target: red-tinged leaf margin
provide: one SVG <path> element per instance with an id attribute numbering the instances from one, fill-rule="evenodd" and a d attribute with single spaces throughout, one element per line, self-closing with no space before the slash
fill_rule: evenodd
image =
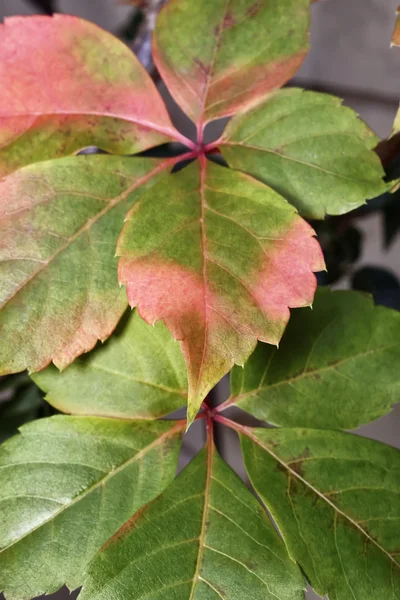
<path id="1" fill-rule="evenodd" d="M 222 7 L 221 18 L 218 24 L 211 25 L 207 36 L 203 30 L 203 36 L 216 38 L 210 64 L 204 64 L 200 57 L 193 57 L 193 72 L 190 77 L 184 70 L 178 71 L 179 60 L 171 61 L 159 40 L 158 31 L 166 32 L 173 28 L 167 19 L 176 16 L 185 18 L 185 0 L 171 0 L 161 9 L 153 37 L 153 59 L 167 87 L 174 98 L 184 111 L 197 125 L 199 143 L 203 142 L 204 129 L 205 125 L 215 119 L 231 116 L 236 112 L 249 108 L 264 98 L 273 90 L 282 87 L 300 68 L 309 50 L 308 31 L 301 48 L 300 45 L 293 54 L 258 65 L 253 64 L 242 66 L 240 78 L 232 69 L 225 68 L 225 75 L 212 83 L 211 81 L 223 32 L 237 25 L 230 12 L 233 0 L 226 0 Z M 259 13 L 265 6 L 264 0 L 254 0 L 254 4 L 248 7 L 247 15 L 250 20 L 260 18 Z M 223 93 L 230 90 L 230 97 L 223 99 Z M 309 8 L 309 0 L 305 1 L 303 8 Z M 296 15 L 291 15 L 292 22 L 296 24 Z M 217 89 L 210 95 L 212 85 Z M 244 88 L 238 93 L 238 85 Z M 294 32 L 290 31 L 288 35 L 292 37 Z M 220 104 L 218 109 L 211 109 Z M 209 95 L 211 100 L 207 102 Z"/>
<path id="2" fill-rule="evenodd" d="M 7 375 L 27 369 L 31 372 L 39 371 L 45 368 L 52 362 L 61 370 L 65 368 L 75 360 L 80 355 L 93 349 L 98 341 L 104 342 L 114 331 L 126 308 L 125 304 L 111 319 L 107 317 L 101 324 L 96 323 L 96 312 L 85 316 L 86 324 L 82 321 L 72 337 L 66 343 L 61 342 L 39 355 L 39 348 L 35 355 L 35 360 L 24 358 L 24 360 L 18 359 L 17 363 L 13 362 L 0 365 L 0 375 Z M 36 277 L 70 244 L 120 202 L 126 199 L 131 193 L 153 177 L 161 172 L 173 167 L 183 159 L 192 157 L 192 152 L 180 156 L 166 159 L 158 164 L 154 169 L 136 181 L 120 195 L 115 198 L 97 214 L 96 218 L 88 221 L 77 231 L 45 262 L 20 285 L 3 303 L 0 307 L 0 311 L 11 301 Z M 52 341 L 56 340 L 58 331 L 48 331 Z M 90 328 L 86 323 L 90 321 Z M 116 287 L 118 284 L 116 279 Z"/>
<path id="3" fill-rule="evenodd" d="M 143 140 L 136 151 L 141 151 L 173 139 L 193 148 L 193 143 L 174 128 L 162 99 L 153 81 L 133 53 L 119 40 L 93 23 L 75 16 L 55 14 L 51 16 L 8 17 L 0 27 L 0 77 L 2 84 L 2 92 L 0 96 L 0 139 L 2 147 L 12 144 L 13 140 L 30 132 L 48 127 L 48 122 L 42 122 L 43 118 L 55 120 L 53 135 L 67 136 L 60 146 L 70 144 L 71 133 L 76 128 L 81 134 L 85 127 L 93 134 L 93 141 L 85 146 L 96 145 L 97 120 L 106 117 L 110 118 L 109 135 L 111 147 L 114 134 L 118 138 L 122 133 L 111 123 L 113 119 L 137 127 L 136 131 L 124 130 L 124 144 L 131 137 L 134 146 L 142 136 Z M 82 117 L 83 123 L 76 122 L 78 117 Z"/>
<path id="4" fill-rule="evenodd" d="M 205 226 L 207 204 L 205 198 L 208 159 L 203 155 L 198 157 L 200 173 L 200 186 L 201 210 L 198 220 L 201 224 L 202 274 L 167 260 L 153 252 L 144 256 L 129 255 L 129 232 L 126 246 L 126 227 L 122 230 L 117 247 L 117 254 L 121 257 L 119 263 L 119 281 L 127 287 L 128 300 L 131 307 L 137 307 L 140 316 L 150 325 L 162 319 L 176 339 L 180 341 L 183 354 L 187 365 L 189 389 L 188 400 L 188 426 L 192 423 L 204 399 L 210 390 L 236 364 L 243 364 L 254 349 L 258 339 L 267 343 L 278 344 L 290 317 L 290 308 L 311 305 L 318 284 L 314 273 L 325 268 L 320 247 L 310 226 L 293 211 L 293 221 L 285 235 L 285 243 L 278 246 L 265 261 L 253 286 L 247 290 L 264 316 L 264 332 L 259 329 L 260 325 L 244 320 L 235 308 L 211 289 L 207 276 L 207 264 L 211 258 L 207 257 Z M 245 180 L 259 188 L 271 189 L 247 175 L 233 171 L 235 179 Z M 140 205 L 140 200 L 127 215 L 127 221 L 135 217 Z M 214 316 L 214 326 L 212 332 L 208 315 L 211 310 Z M 298 274 L 299 285 L 293 285 L 293 273 Z M 215 165 L 211 168 L 225 170 Z"/>
<path id="5" fill-rule="evenodd" d="M 396 12 L 396 22 L 394 32 L 393 31 L 391 46 L 395 46 L 400 47 L 400 6 L 399 6 Z"/>

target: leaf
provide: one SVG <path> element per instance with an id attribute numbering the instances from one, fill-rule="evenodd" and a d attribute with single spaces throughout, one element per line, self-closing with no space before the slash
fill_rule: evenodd
<path id="1" fill-rule="evenodd" d="M 77 360 L 60 374 L 55 367 L 51 366 L 33 376 L 34 381 L 46 392 L 46 400 L 60 411 L 74 414 L 93 415 L 137 419 L 152 419 L 164 416 L 183 406 L 187 400 L 187 381 L 184 361 L 179 346 L 173 339 L 164 325 L 160 323 L 153 328 L 147 325 L 135 311 L 121 331 L 116 332 L 103 346 L 98 347 L 85 357 Z"/>
<path id="2" fill-rule="evenodd" d="M 59 367 L 66 367 L 78 355 L 93 348 L 98 339 L 104 340 L 112 333 L 126 307 L 126 293 L 117 286 L 117 262 L 114 257 L 117 240 L 126 213 L 153 178 L 171 163 L 140 158 L 136 159 L 105 156 L 82 156 L 40 163 L 21 169 L 0 182 L 0 374 L 20 371 L 27 368 L 31 371 L 42 369 L 52 361 Z"/>
<path id="3" fill-rule="evenodd" d="M 366 198 L 372 198 L 387 191 L 387 185 L 383 182 L 384 172 L 378 157 L 372 150 L 379 140 L 351 109 L 342 106 L 339 98 L 325 94 L 304 91 L 292 87 L 274 94 L 255 108 L 232 119 L 218 144 L 231 167 L 247 172 L 268 184 L 293 204 L 304 217 L 322 219 L 326 214 L 337 215 L 348 212 L 364 204 Z"/>
<path id="4" fill-rule="evenodd" d="M 40 594 L 56 592 L 65 582 L 71 590 L 82 584 L 82 574 L 86 564 L 100 547 L 129 517 L 135 511 L 158 495 L 174 478 L 183 427 L 183 423 L 173 424 L 165 422 L 141 423 L 111 419 L 60 416 L 35 422 L 22 428 L 21 433 L 0 447 L 0 467 L 2 474 L 2 483 L 0 491 L 0 586 L 8 600 L 24 600 Z"/>
<path id="5" fill-rule="evenodd" d="M 387 598 L 400 599 L 400 577 L 398 524 L 400 519 L 400 451 L 374 441 L 339 432 L 301 429 L 258 429 L 241 438 L 246 467 L 253 485 L 271 512 L 286 542 L 289 553 L 300 565 L 314 589 L 321 595 L 328 594 L 330 600 L 380 600 Z"/>
<path id="6" fill-rule="evenodd" d="M 26 164 L 75 153 L 83 148 L 94 145 L 109 152 L 131 154 L 180 136 L 173 127 L 165 107 L 151 79 L 130 50 L 121 42 L 95 25 L 73 16 L 56 15 L 52 16 L 14 17 L 6 19 L 0 30 L 0 75 L 2 90 L 0 101 L 0 177 Z"/>
<path id="7" fill-rule="evenodd" d="M 332 429 L 352 429 L 385 415 L 399 399 L 400 387 L 399 365 L 400 359 L 400 313 L 383 307 L 375 307 L 372 298 L 367 295 L 346 291 L 331 292 L 325 289 L 319 289 L 312 310 L 297 311 L 293 314 L 278 351 L 268 346 L 260 344 L 243 369 L 235 368 L 231 377 L 232 396 L 224 407 L 234 404 L 262 420 L 285 427 L 312 427 Z"/>
<path id="8" fill-rule="evenodd" d="M 100 600 L 111 598 L 115 600 L 176 600 L 213 599 L 235 600 L 248 598 L 249 589 L 253 600 L 299 600 L 303 598 L 304 581 L 300 573 L 288 557 L 284 546 L 255 498 L 224 462 L 210 450 L 201 452 L 166 491 L 143 510 L 135 514 L 95 557 L 90 565 L 80 600 Z"/>
<path id="9" fill-rule="evenodd" d="M 213 119 L 229 115 L 257 103 L 292 77 L 301 65 L 308 51 L 309 0 L 214 0 L 210 2 L 193 2 L 189 0 L 172 0 L 160 11 L 153 41 L 153 54 L 157 67 L 173 97 L 190 118 L 201 125 Z"/>
<path id="10" fill-rule="evenodd" d="M 149 193 L 145 193 L 128 216 L 119 240 L 117 253 L 120 257 L 119 276 L 121 283 L 126 284 L 129 302 L 132 307 L 137 306 L 141 317 L 151 324 L 162 319 L 181 345 L 188 368 L 189 396 L 188 420 L 190 425 L 208 391 L 237 363 L 243 364 L 254 348 L 257 338 L 272 344 L 279 342 L 290 315 L 288 307 L 311 305 L 316 285 L 312 272 L 323 269 L 322 254 L 309 225 L 299 218 L 294 209 L 268 187 L 246 176 L 202 159 L 169 178 L 168 186 L 162 179 Z"/>
<path id="11" fill-rule="evenodd" d="M 396 12 L 396 22 L 395 27 L 392 38 L 392 44 L 390 45 L 400 47 L 400 6 L 399 8 Z"/>

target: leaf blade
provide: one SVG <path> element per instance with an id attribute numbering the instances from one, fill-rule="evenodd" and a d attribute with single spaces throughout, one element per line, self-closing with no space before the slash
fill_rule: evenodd
<path id="1" fill-rule="evenodd" d="M 85 564 L 98 549 L 124 522 L 131 513 L 157 496 L 174 478 L 184 424 L 138 423 L 113 419 L 60 416 L 38 421 L 22 428 L 21 434 L 3 445 L 0 452 L 0 464 L 3 472 L 1 497 L 2 511 L 0 587 L 8 597 L 30 598 L 39 594 L 54 592 L 66 583 L 72 589 L 81 585 Z M 71 549 L 66 560 L 65 545 Z"/>
<path id="2" fill-rule="evenodd" d="M 72 154 L 88 146 L 97 146 L 109 152 L 131 154 L 175 138 L 177 134 L 172 125 L 165 107 L 151 79 L 130 50 L 120 41 L 90 22 L 69 15 L 37 16 L 31 17 L 14 17 L 6 19 L 1 28 L 0 45 L 2 92 L 0 100 L 0 175 L 4 175 L 26 164 Z"/>
<path id="3" fill-rule="evenodd" d="M 184 361 L 179 347 L 161 322 L 153 328 L 147 325 L 136 312 L 127 321 L 123 328 L 112 336 L 104 346 L 96 348 L 86 357 L 76 361 L 60 374 L 55 367 L 50 367 L 33 375 L 33 379 L 46 393 L 45 399 L 53 406 L 63 412 L 78 415 L 87 415 L 131 419 L 153 419 L 162 417 L 182 407 L 187 402 L 187 381 Z"/>
<path id="4" fill-rule="evenodd" d="M 400 358 L 400 349 L 398 344 L 400 323 L 397 312 L 383 307 L 376 307 L 371 297 L 353 292 L 320 289 L 316 295 L 313 311 L 300 311 L 293 314 L 278 351 L 260 344 L 243 370 L 235 367 L 231 375 L 232 395 L 225 407 L 236 404 L 258 418 L 283 427 L 306 427 L 352 429 L 378 418 L 389 412 L 398 399 L 399 382 L 397 365 Z"/>
<path id="5" fill-rule="evenodd" d="M 246 468 L 256 489 L 270 510 L 283 534 L 290 553 L 301 565 L 311 583 L 319 594 L 327 594 L 336 600 L 344 600 L 349 597 L 361 598 L 364 593 L 373 600 L 384 596 L 398 598 L 400 593 L 400 570 L 397 557 L 398 540 L 391 525 L 382 529 L 370 527 L 360 520 L 368 513 L 383 522 L 386 512 L 385 503 L 390 495 L 384 486 L 388 485 L 398 494 L 400 455 L 397 450 L 376 442 L 341 432 L 298 429 L 256 430 L 244 433 L 242 440 Z M 391 513 L 399 520 L 399 503 L 391 504 Z M 367 497 L 370 485 L 379 489 L 378 495 Z M 270 489 L 264 484 L 268 480 Z M 371 471 L 371 464 L 377 467 Z M 329 495 L 334 493 L 333 500 Z"/>
<path id="6" fill-rule="evenodd" d="M 153 41 L 153 53 L 156 64 L 171 93 L 177 102 L 193 120 L 201 125 L 213 119 L 229 115 L 257 102 L 272 90 L 280 87 L 298 70 L 308 50 L 309 1 L 280 0 L 280 2 L 221 0 L 211 3 L 203 3 L 195 6 L 187 0 L 172 0 L 162 10 L 158 18 Z"/>
<path id="7" fill-rule="evenodd" d="M 180 340 L 188 369 L 189 395 L 189 423 L 193 420 L 206 394 L 236 362 L 240 364 L 252 353 L 257 337 L 273 344 L 278 343 L 289 318 L 289 307 L 311 304 L 316 283 L 313 272 L 323 268 L 322 254 L 310 227 L 298 217 L 295 211 L 269 188 L 250 178 L 203 160 L 173 175 L 168 190 L 162 181 L 150 194 L 145 194 L 128 216 L 118 243 L 120 282 L 126 285 L 130 305 L 138 307 L 139 314 L 149 323 L 162 319 L 176 339 Z M 169 208 L 160 211 L 159 205 Z"/>
<path id="8" fill-rule="evenodd" d="M 288 558 L 284 547 L 256 500 L 227 466 L 209 449 L 198 456 L 166 491 L 142 512 L 133 516 L 130 522 L 103 548 L 90 565 L 82 593 L 83 600 L 104 599 L 111 588 L 114 597 L 120 600 L 127 598 L 174 598 L 179 588 L 179 597 L 190 600 L 200 598 L 223 598 L 227 600 L 245 598 L 250 585 L 255 599 L 275 598 L 291 600 L 301 599 L 304 583 L 300 574 Z M 157 574 L 151 567 L 156 559 L 158 566 Z M 175 526 L 178 521 L 185 524 L 184 528 Z M 240 523 L 231 519 L 233 513 Z M 145 577 L 138 575 L 145 572 Z"/>
<path id="9" fill-rule="evenodd" d="M 307 218 L 322 219 L 326 214 L 337 215 L 348 212 L 364 204 L 366 199 L 378 196 L 388 190 L 383 180 L 384 172 L 379 159 L 373 151 L 379 140 L 351 109 L 342 106 L 341 100 L 333 96 L 291 88 L 275 93 L 262 104 L 244 114 L 234 117 L 228 125 L 219 143 L 224 155 L 231 166 L 255 176 L 272 187 L 288 200 Z"/>
<path id="10" fill-rule="evenodd" d="M 123 223 L 125 214 L 141 193 L 140 187 L 152 184 L 152 178 L 168 166 L 168 162 L 100 156 L 82 156 L 39 163 L 22 169 L 0 182 L 2 200 L 0 204 L 2 239 L 0 250 L 1 283 L 0 320 L 1 339 L 0 354 L 0 372 L 4 374 L 28 369 L 34 371 L 44 368 L 52 361 L 60 367 L 65 367 L 83 352 L 92 349 L 98 339 L 104 340 L 111 334 L 126 308 L 125 292 L 118 287 L 117 266 L 114 257 L 118 235 Z"/>

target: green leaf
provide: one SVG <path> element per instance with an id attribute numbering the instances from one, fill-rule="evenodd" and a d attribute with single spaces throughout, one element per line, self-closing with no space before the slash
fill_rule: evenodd
<path id="1" fill-rule="evenodd" d="M 21 169 L 0 182 L 0 373 L 4 374 L 28 369 L 34 371 L 44 368 L 52 361 L 59 367 L 66 367 L 77 356 L 93 348 L 98 339 L 104 340 L 112 333 L 127 305 L 125 290 L 119 289 L 115 253 L 116 244 L 126 213 L 146 187 L 155 181 L 154 176 L 169 165 L 169 161 L 161 161 L 103 156 L 81 156 L 39 163 Z"/>
<path id="2" fill-rule="evenodd" d="M 146 324 L 135 311 L 124 326 L 114 333 L 104 346 L 99 346 L 88 355 L 77 360 L 60 374 L 53 365 L 31 377 L 46 393 L 46 400 L 60 411 L 67 413 L 139 419 L 151 419 L 164 416 L 185 405 L 187 398 L 187 381 L 184 361 L 179 346 L 162 323 L 158 323 L 154 328 Z"/>
<path id="3" fill-rule="evenodd" d="M 157 67 L 175 100 L 192 120 L 200 124 L 219 117 L 230 115 L 237 111 L 253 105 L 281 86 L 294 75 L 302 63 L 308 51 L 309 0 L 213 0 L 209 2 L 194 2 L 190 0 L 171 0 L 162 10 L 158 18 L 153 43 L 153 54 Z"/>
<path id="4" fill-rule="evenodd" d="M 268 184 L 293 204 L 304 217 L 322 219 L 326 214 L 337 215 L 348 212 L 364 204 L 366 199 L 376 197 L 387 191 L 387 185 L 383 182 L 384 172 L 378 157 L 373 151 L 379 140 L 351 109 L 342 106 L 340 99 L 333 96 L 290 88 L 281 91 L 271 96 L 262 104 L 244 114 L 240 114 L 232 119 L 218 144 L 231 167 L 247 172 Z"/>
<path id="5" fill-rule="evenodd" d="M 0 587 L 8 600 L 25 600 L 41 594 L 54 592 L 66 583 L 71 590 L 82 584 L 82 574 L 86 564 L 106 540 L 118 530 L 131 514 L 158 495 L 174 478 L 182 433 L 184 425 L 158 422 L 148 423 L 110 419 L 59 416 L 35 422 L 22 428 L 21 433 L 0 447 L 1 486 L 0 493 Z"/>
<path id="6" fill-rule="evenodd" d="M 169 178 L 168 184 L 162 180 L 140 199 L 128 216 L 119 240 L 117 253 L 120 257 L 119 278 L 126 285 L 130 306 L 139 306 L 139 314 L 150 324 L 161 318 L 181 344 L 188 368 L 189 394 L 188 420 L 190 425 L 208 391 L 237 363 L 242 364 L 253 351 L 257 338 L 275 345 L 279 342 L 290 315 L 288 307 L 311 305 L 317 283 L 312 272 L 324 269 L 322 254 L 311 227 L 298 216 L 295 210 L 271 189 L 251 178 L 204 160 L 193 164 Z"/>
<path id="7" fill-rule="evenodd" d="M 201 452 L 167 490 L 145 509 L 136 513 L 96 556 L 90 565 L 80 600 L 129 600 L 207 600 L 236 600 L 248 598 L 250 589 L 252 600 L 299 600 L 303 599 L 304 579 L 287 555 L 285 547 L 256 499 L 224 462 L 210 450 Z"/>
<path id="8" fill-rule="evenodd" d="M 260 343 L 243 369 L 235 367 L 231 376 L 231 398 L 224 406 L 236 405 L 260 419 L 279 426 L 352 429 L 378 418 L 390 411 L 393 404 L 398 401 L 400 392 L 400 313 L 387 308 L 374 306 L 372 297 L 360 293 L 344 291 L 331 292 L 326 289 L 319 289 L 312 310 L 303 310 L 294 312 L 278 350 Z"/>
<path id="9" fill-rule="evenodd" d="M 165 107 L 151 79 L 129 48 L 111 35 L 93 24 L 73 16 L 56 15 L 52 16 L 14 17 L 6 19 L 0 30 L 0 75 L 2 90 L 0 101 L 0 176 L 33 162 L 69 155 L 89 146 L 97 146 L 109 152 L 131 154 L 180 136 L 173 127 Z"/>
<path id="10" fill-rule="evenodd" d="M 290 554 L 300 565 L 315 590 L 321 595 L 328 594 L 330 600 L 376 600 L 400 598 L 400 554 L 399 535 L 400 509 L 400 451 L 377 442 L 341 432 L 300 429 L 256 429 L 241 438 L 247 470 L 253 485 L 272 514 L 284 538 Z"/>

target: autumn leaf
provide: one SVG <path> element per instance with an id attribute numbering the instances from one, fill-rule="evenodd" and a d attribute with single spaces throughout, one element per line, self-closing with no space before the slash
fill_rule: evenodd
<path id="1" fill-rule="evenodd" d="M 52 16 L 8 17 L 0 28 L 0 76 L 2 88 L 0 96 L 0 176 L 27 164 L 71 154 L 89 146 L 96 146 L 112 153 L 131 154 L 182 136 L 173 128 L 166 109 L 151 79 L 134 55 L 122 42 L 93 24 L 73 16 L 56 15 Z"/>
<path id="2" fill-rule="evenodd" d="M 82 353 L 92 349 L 98 340 L 106 340 L 115 328 L 127 305 L 126 292 L 118 286 L 115 247 L 126 213 L 147 186 L 152 185 L 158 173 L 169 166 L 171 162 L 140 158 L 134 159 L 105 156 L 80 156 L 39 163 L 21 169 L 0 182 L 0 372 L 4 374 L 28 369 L 34 371 L 44 368 L 52 361 L 63 369 Z"/>
<path id="3" fill-rule="evenodd" d="M 170 177 L 168 185 L 162 180 L 140 199 L 129 214 L 118 243 L 117 253 L 120 257 L 119 278 L 126 285 L 130 306 L 138 306 L 139 314 L 151 325 L 161 318 L 176 338 L 180 340 L 187 365 L 189 382 L 188 415 L 189 423 L 193 420 L 206 394 L 235 363 L 243 364 L 253 350 L 257 339 L 277 345 L 289 319 L 289 307 L 311 305 L 317 283 L 313 272 L 324 269 L 322 254 L 311 227 L 298 216 L 293 208 L 271 189 L 251 178 L 203 160 Z"/>
<path id="4" fill-rule="evenodd" d="M 203 124 L 213 119 L 229 115 L 257 103 L 292 77 L 301 65 L 308 51 L 309 0 L 214 0 L 210 2 L 194 2 L 190 0 L 170 0 L 161 11 L 158 18 L 153 43 L 154 60 L 169 90 L 177 102 L 190 118 L 199 124 L 200 131 Z"/>
<path id="5" fill-rule="evenodd" d="M 400 47 L 400 6 L 396 14 L 396 22 L 395 27 L 392 38 L 392 43 L 391 45 L 396 47 Z M 397 113 L 395 121 L 394 126 L 393 132 L 396 133 L 400 131 L 400 109 Z"/>

